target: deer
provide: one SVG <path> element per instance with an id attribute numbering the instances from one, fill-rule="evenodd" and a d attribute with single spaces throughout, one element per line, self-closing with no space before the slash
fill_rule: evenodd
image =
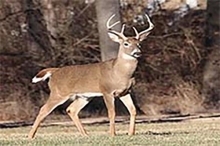
<path id="1" fill-rule="evenodd" d="M 108 35 L 112 41 L 119 43 L 119 48 L 117 58 L 97 63 L 88 64 L 80 65 L 74 65 L 66 66 L 59 68 L 47 68 L 42 70 L 32 79 L 32 83 L 35 83 L 49 79 L 48 84 L 50 90 L 50 94 L 48 100 L 41 108 L 28 135 L 28 139 L 33 139 L 41 122 L 58 106 L 64 103 L 68 100 L 71 100 L 72 102 L 66 109 L 67 114 L 68 114 L 74 123 L 78 130 L 82 136 L 88 136 L 88 135 L 81 122 L 78 115 L 82 108 L 86 106 L 92 98 L 99 96 L 103 97 L 107 109 L 109 121 L 109 130 L 111 136 L 115 136 L 115 119 L 116 115 L 115 110 L 115 106 L 114 102 L 116 98 L 120 99 L 127 109 L 130 115 L 130 123 L 128 131 L 128 135 L 135 135 L 135 127 L 136 109 L 132 99 L 130 91 L 132 87 L 135 83 L 134 73 L 137 67 L 138 59 L 141 55 L 140 42 L 144 40 L 149 34 L 154 27 L 154 26 L 147 14 L 145 14 L 147 20 L 149 24 L 148 28 L 138 33 L 137 29 L 134 27 L 132 27 L 136 35 L 131 37 L 126 37 L 124 34 L 125 24 L 123 24 L 120 33 L 112 28 L 120 22 L 120 21 L 115 22 L 114 24 L 110 25 L 110 23 L 115 15 L 113 15 L 107 20 L 106 25 L 108 31 Z"/>

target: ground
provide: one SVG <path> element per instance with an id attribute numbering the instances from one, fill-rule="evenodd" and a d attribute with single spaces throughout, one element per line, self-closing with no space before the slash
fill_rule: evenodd
<path id="1" fill-rule="evenodd" d="M 132 136 L 127 136 L 128 122 L 129 121 L 125 120 L 117 119 L 116 127 L 117 131 L 117 136 L 113 137 L 109 137 L 108 130 L 109 127 L 106 121 L 102 119 L 100 120 L 105 122 L 91 122 L 95 119 L 84 119 L 82 123 L 88 123 L 84 125 L 90 136 L 88 137 L 82 137 L 74 126 L 68 122 L 60 123 L 53 123 L 45 121 L 43 125 L 39 129 L 37 133 L 36 138 L 32 140 L 27 140 L 27 134 L 31 128 L 30 126 L 14 128 L 2 128 L 0 131 L 0 145 L 30 145 L 32 146 L 37 145 L 41 146 L 42 145 L 96 145 L 133 145 L 153 145 L 174 146 L 178 145 L 185 146 L 197 145 L 204 146 L 210 145 L 214 146 L 220 145 L 220 119 L 219 115 L 217 116 L 198 116 L 174 117 L 175 118 L 169 117 L 170 118 L 163 117 L 158 120 L 150 119 L 144 120 L 144 117 L 138 117 L 136 127 L 136 135 Z"/>

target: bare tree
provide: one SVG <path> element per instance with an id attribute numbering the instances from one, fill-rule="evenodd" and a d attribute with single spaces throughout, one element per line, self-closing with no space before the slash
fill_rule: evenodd
<path id="1" fill-rule="evenodd" d="M 50 36 L 49 35 L 50 41 L 53 47 L 56 47 L 57 43 L 56 42 L 58 35 L 63 32 L 60 32 L 64 27 L 65 22 L 68 21 L 68 13 L 69 15 L 68 7 L 70 4 L 71 3 L 67 0 L 59 1 L 61 0 L 40 0 L 41 8 L 41 12 L 42 10 L 44 21 L 45 19 L 46 26 Z"/>
<path id="2" fill-rule="evenodd" d="M 106 24 L 107 20 L 111 15 L 115 14 L 115 18 L 113 19 L 120 20 L 119 7 L 119 0 L 96 0 L 95 4 L 96 6 L 96 10 L 98 23 L 99 37 L 99 42 L 101 50 L 101 57 L 103 61 L 111 59 L 116 57 L 118 52 L 118 44 L 115 43 L 111 41 L 109 37 L 107 35 L 107 29 Z M 121 29 L 121 25 L 117 25 L 115 28 L 116 30 L 120 30 Z"/>
<path id="3" fill-rule="evenodd" d="M 220 42 L 220 37 L 219 33 L 220 23 L 220 1 L 218 0 L 208 0 L 207 3 L 207 19 L 206 38 L 206 46 L 210 53 L 208 57 L 204 71 L 203 82 L 204 92 L 208 101 L 209 102 L 214 103 L 211 105 L 216 105 L 216 106 L 220 104 L 220 79 L 219 81 L 220 75 L 220 48 L 219 50 Z"/>
<path id="4" fill-rule="evenodd" d="M 53 46 L 55 46 L 55 40 L 52 38 L 56 38 L 57 34 L 57 26 L 56 28 L 57 23 L 55 13 L 54 5 L 52 4 L 52 0 L 42 0 L 40 1 L 43 8 L 42 10 L 44 19 L 45 20 L 47 29 L 50 33 L 50 41 Z"/>
<path id="5" fill-rule="evenodd" d="M 208 44 L 206 45 L 211 46 L 218 44 L 218 45 L 220 44 L 220 40 L 217 32 L 219 31 L 220 23 L 220 1 L 218 0 L 208 0 L 207 3 L 207 27 L 206 32 L 207 40 L 206 40 Z"/>

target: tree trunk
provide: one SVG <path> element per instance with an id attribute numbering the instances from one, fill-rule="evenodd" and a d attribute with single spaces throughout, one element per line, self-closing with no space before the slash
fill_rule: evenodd
<path id="1" fill-rule="evenodd" d="M 53 49 L 51 43 L 50 44 L 50 39 L 47 32 L 48 32 L 45 24 L 44 23 L 41 11 L 40 12 L 40 8 L 37 7 L 37 5 L 36 1 L 30 0 L 26 0 L 24 4 L 24 9 L 29 11 L 26 11 L 26 19 L 28 27 L 28 35 L 27 39 L 26 39 L 29 50 L 30 55 L 35 57 L 36 58 L 43 60 L 51 59 L 51 53 Z M 37 54 L 42 54 L 40 55 Z M 42 55 L 43 55 L 43 57 L 41 56 Z M 45 33 L 42 33 L 43 32 Z"/>
<path id="2" fill-rule="evenodd" d="M 211 103 L 212 106 L 214 106 L 218 107 L 220 104 L 220 47 L 220 35 L 219 31 L 220 25 L 220 1 L 218 0 L 208 0 L 207 3 L 207 19 L 206 38 L 206 46 L 208 50 L 209 48 L 210 53 L 209 55 L 204 69 L 203 84 L 204 93 L 206 97 L 208 103 Z"/>
<path id="3" fill-rule="evenodd" d="M 65 31 L 65 23 L 67 22 L 68 12 L 68 7 L 71 3 L 67 0 L 61 0 L 63 1 L 57 0 L 40 0 L 42 7 L 41 12 L 42 10 L 43 15 L 49 35 L 50 41 L 53 47 L 57 48 L 57 40 L 60 34 L 61 32 L 62 34 L 63 28 Z"/>
<path id="4" fill-rule="evenodd" d="M 99 40 L 99 42 L 101 50 L 101 57 L 102 61 L 108 60 L 116 57 L 118 52 L 118 44 L 117 44 L 111 40 L 110 39 L 107 34 L 107 30 L 106 23 L 109 17 L 114 14 L 117 16 L 115 16 L 113 21 L 115 22 L 119 20 L 120 20 L 119 7 L 119 0 L 96 0 L 95 6 L 96 4 L 96 10 L 98 22 Z M 114 27 L 115 30 L 120 31 L 121 27 L 121 25 L 118 25 Z"/>
<path id="5" fill-rule="evenodd" d="M 207 46 L 220 45 L 219 33 L 220 21 L 220 1 L 218 0 L 208 0 L 207 3 L 207 20 L 206 37 L 206 44 Z"/>
<path id="6" fill-rule="evenodd" d="M 55 47 L 56 42 L 55 42 L 54 38 L 57 38 L 57 20 L 55 15 L 55 11 L 54 7 L 52 3 L 52 0 L 41 0 L 41 5 L 44 7 L 40 10 L 42 10 L 43 15 L 46 25 L 48 31 L 50 35 L 49 34 L 50 41 L 53 47 Z"/>

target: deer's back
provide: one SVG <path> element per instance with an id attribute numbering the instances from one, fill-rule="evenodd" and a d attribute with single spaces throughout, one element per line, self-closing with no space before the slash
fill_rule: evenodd
<path id="1" fill-rule="evenodd" d="M 62 94 L 79 93 L 89 93 L 87 92 L 94 93 L 99 93 L 100 91 L 100 81 L 104 80 L 101 76 L 101 69 L 103 73 L 110 69 L 108 66 L 112 64 L 110 60 L 106 62 L 82 65 L 67 66 L 60 68 L 55 72 L 52 75 L 49 82 L 49 86 L 52 92 L 55 90 L 62 92 Z"/>

